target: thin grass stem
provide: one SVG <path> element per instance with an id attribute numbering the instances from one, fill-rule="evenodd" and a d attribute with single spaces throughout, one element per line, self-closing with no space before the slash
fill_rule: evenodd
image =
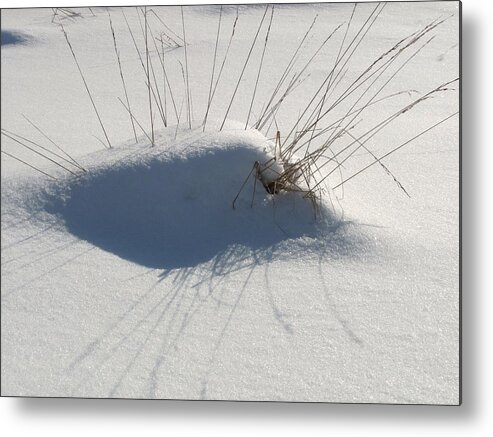
<path id="1" fill-rule="evenodd" d="M 238 89 L 242 78 L 247 66 L 252 53 L 260 31 L 268 10 L 269 5 L 267 5 L 254 38 L 253 42 L 248 53 L 247 57 L 238 80 L 233 94 L 225 114 L 225 116 L 221 125 L 220 130 L 222 130 L 226 121 Z"/>
<path id="2" fill-rule="evenodd" d="M 214 97 L 221 77 L 230 49 L 235 32 L 236 26 L 239 18 L 238 7 L 237 6 L 236 13 L 236 17 L 233 24 L 232 29 L 232 31 L 229 39 L 227 48 L 219 71 L 218 76 L 214 85 L 214 87 L 209 103 L 208 101 L 207 113 L 209 113 L 212 102 Z"/>
<path id="3" fill-rule="evenodd" d="M 135 121 L 144 134 L 149 140 L 151 143 L 152 146 L 153 142 L 153 141 L 149 135 L 138 121 L 135 117 L 126 106 L 124 102 L 118 97 L 118 99 L 120 102 L 130 115 Z"/>
<path id="4" fill-rule="evenodd" d="M 54 179 L 56 180 L 57 178 L 32 165 L 25 161 L 3 150 L 1 150 L 1 153 L 3 153 L 8 156 L 22 163 L 39 172 L 47 176 L 52 179 Z"/>
<path id="5" fill-rule="evenodd" d="M 111 17 L 110 11 L 108 9 L 107 11 L 114 45 L 114 49 L 118 64 L 121 79 L 124 91 L 125 98 L 127 103 L 127 105 L 131 113 L 131 108 L 130 104 L 126 85 L 123 73 L 120 56 L 117 46 L 116 38 Z M 137 136 L 133 119 L 130 114 L 130 119 L 133 133 L 134 133 L 135 142 L 137 143 Z"/>
<path id="6" fill-rule="evenodd" d="M 209 112 L 211 100 L 214 76 L 216 63 L 218 44 L 221 26 L 222 16 L 222 6 L 221 4 L 219 14 L 218 27 L 216 37 L 214 53 L 212 70 L 208 98 L 207 102 L 208 102 L 206 111 L 203 122 L 203 132 L 205 132 L 208 114 Z"/>
<path id="7" fill-rule="evenodd" d="M 270 32 L 274 13 L 274 5 L 272 5 L 270 19 L 268 27 L 266 34 L 264 45 L 259 65 L 259 69 L 257 74 L 253 93 L 252 98 L 249 109 L 247 119 L 245 125 L 245 130 L 247 129 L 252 109 L 255 98 L 258 85 L 260 77 L 267 45 Z"/>
<path id="8" fill-rule="evenodd" d="M 436 123 L 403 143 L 393 149 L 376 160 L 366 166 L 360 170 L 353 174 L 337 185 L 333 188 L 335 189 L 362 173 L 375 164 L 384 159 L 395 152 L 423 135 L 453 117 L 459 114 L 459 110 Z"/>
<path id="9" fill-rule="evenodd" d="M 187 50 L 185 24 L 183 6 L 181 6 L 182 29 L 183 31 L 184 53 L 185 61 L 186 79 L 187 111 L 189 129 L 191 129 L 192 120 L 191 105 L 191 95 L 189 79 L 188 57 Z"/>
<path id="10" fill-rule="evenodd" d="M 68 160 L 62 156 L 55 152 L 31 140 L 20 135 L 10 131 L 2 128 L 2 131 L 6 133 L 7 134 L 12 135 L 34 146 L 39 148 L 60 159 L 68 164 L 75 167 L 80 170 L 81 170 L 79 166 L 75 165 L 72 161 Z"/>
<path id="11" fill-rule="evenodd" d="M 60 24 L 63 33 L 66 41 L 68 45 L 77 67 L 84 84 L 85 88 L 87 92 L 93 107 L 99 122 L 105 137 L 108 144 L 108 148 L 112 148 L 112 146 L 107 134 L 107 133 L 100 116 L 95 103 L 92 96 L 85 78 L 74 51 L 67 34 L 62 24 Z"/>
<path id="12" fill-rule="evenodd" d="M 3 129 L 2 128 L 1 134 L 2 134 L 7 137 L 24 147 L 38 155 L 48 160 L 56 165 L 61 168 L 75 176 L 77 175 L 76 173 L 54 160 L 29 146 L 10 135 L 6 133 L 7 132 Z"/>
<path id="13" fill-rule="evenodd" d="M 23 118 L 51 143 L 67 157 L 71 160 L 73 164 L 81 170 L 85 172 L 87 172 L 87 170 L 75 160 L 75 159 L 59 146 L 49 137 L 36 125 L 23 114 L 21 114 Z"/>
<path id="14" fill-rule="evenodd" d="M 150 73 L 149 60 L 148 37 L 147 14 L 147 7 L 145 7 L 144 10 L 145 34 L 145 41 L 146 63 L 146 72 L 148 92 L 149 112 L 150 116 L 151 136 L 151 142 L 154 147 L 154 122 L 152 108 L 151 92 Z"/>
<path id="15" fill-rule="evenodd" d="M 273 92 L 265 107 L 256 123 L 256 127 L 257 129 L 265 114 L 268 110 L 275 97 L 275 96 L 288 76 L 291 70 L 295 63 L 299 52 L 309 34 L 313 28 L 318 17 L 318 14 L 317 14 L 306 32 L 300 42 L 283 72 L 280 79 Z"/>

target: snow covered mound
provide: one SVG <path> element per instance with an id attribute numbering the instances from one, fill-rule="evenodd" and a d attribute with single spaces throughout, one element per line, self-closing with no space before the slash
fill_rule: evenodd
<path id="1" fill-rule="evenodd" d="M 304 255 L 313 250 L 319 251 L 321 244 L 337 255 L 346 255 L 354 249 L 355 241 L 347 235 L 348 224 L 338 220 L 331 206 L 323 204 L 316 213 L 310 200 L 303 198 L 300 193 L 269 194 L 260 182 L 255 183 L 253 173 L 244 185 L 256 161 L 263 163 L 270 159 L 272 143 L 256 130 L 237 129 L 230 125 L 228 130 L 203 133 L 201 129 L 180 131 L 175 141 L 175 128 L 162 131 L 156 137 L 156 146 L 142 145 L 124 146 L 92 155 L 85 163 L 88 172 L 80 177 L 58 181 L 41 195 L 41 208 L 61 220 L 70 233 L 120 257 L 145 266 L 155 268 L 173 268 L 195 266 L 229 250 L 233 247 L 247 249 L 263 256 L 295 256 L 302 249 Z M 233 208 L 231 203 L 240 192 Z"/>

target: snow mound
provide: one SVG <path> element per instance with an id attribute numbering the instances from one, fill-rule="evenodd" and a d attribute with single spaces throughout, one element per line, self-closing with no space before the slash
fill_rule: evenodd
<path id="1" fill-rule="evenodd" d="M 232 129 L 229 124 L 230 129 L 220 132 L 182 131 L 175 141 L 175 129 L 158 133 L 155 146 L 145 145 L 123 146 L 119 148 L 97 153 L 84 163 L 89 172 L 79 177 L 58 181 L 39 196 L 43 210 L 61 221 L 68 232 L 124 259 L 152 268 L 176 268 L 194 266 L 236 249 L 256 254 L 260 257 L 290 257 L 322 250 L 341 255 L 350 254 L 358 244 L 348 231 L 349 224 L 338 219 L 330 205 L 323 203 L 316 213 L 310 200 L 297 193 L 269 194 L 261 183 L 256 183 L 253 174 L 248 178 L 256 161 L 265 162 L 271 158 L 272 143 L 256 130 Z M 234 209 L 231 204 L 239 192 Z"/>

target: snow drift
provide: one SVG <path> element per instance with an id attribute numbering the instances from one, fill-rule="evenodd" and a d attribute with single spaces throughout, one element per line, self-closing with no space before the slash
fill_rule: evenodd
<path id="1" fill-rule="evenodd" d="M 279 256 L 293 255 L 293 245 L 307 250 L 320 246 L 320 241 L 328 240 L 339 254 L 347 254 L 355 243 L 345 239 L 343 228 L 349 224 L 339 220 L 333 207 L 324 201 L 316 212 L 312 203 L 300 193 L 268 194 L 261 183 L 255 183 L 254 176 L 248 177 L 256 161 L 265 162 L 271 158 L 272 143 L 256 130 L 230 129 L 223 132 L 202 133 L 201 129 L 183 132 L 177 140 L 169 144 L 175 129 L 169 129 L 159 135 L 157 145 L 128 146 L 124 158 L 112 150 L 94 155 L 87 174 L 57 182 L 42 195 L 41 202 L 44 209 L 60 218 L 70 233 L 120 257 L 145 266 L 155 268 L 169 268 L 186 267 L 207 261 L 233 247 L 238 246 L 254 251 L 268 251 L 271 257 L 274 251 Z M 281 243 L 290 241 L 290 249 L 286 251 Z M 232 202 L 239 193 L 236 208 L 232 209 Z"/>

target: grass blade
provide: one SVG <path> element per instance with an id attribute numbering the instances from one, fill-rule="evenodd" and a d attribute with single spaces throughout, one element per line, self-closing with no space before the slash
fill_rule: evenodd
<path id="1" fill-rule="evenodd" d="M 32 165 L 21 159 L 3 150 L 1 150 L 1 153 L 3 153 L 8 156 L 22 163 L 39 172 L 47 176 L 52 179 L 54 179 L 56 180 L 57 178 Z"/>
<path id="2" fill-rule="evenodd" d="M 242 70 L 229 104 L 223 121 L 221 125 L 220 130 L 222 130 L 226 121 L 228 115 L 232 105 L 239 86 L 244 73 L 256 42 L 263 23 L 268 10 L 269 5 L 267 5 L 254 38 L 253 42 L 248 54 Z"/>
<path id="3" fill-rule="evenodd" d="M 68 45 L 77 67 L 84 84 L 85 88 L 87 92 L 99 122 L 105 137 L 108 144 L 108 148 L 112 148 L 112 146 L 98 111 L 86 81 L 74 51 L 67 34 L 62 24 L 60 24 L 63 33 L 66 41 Z"/>

